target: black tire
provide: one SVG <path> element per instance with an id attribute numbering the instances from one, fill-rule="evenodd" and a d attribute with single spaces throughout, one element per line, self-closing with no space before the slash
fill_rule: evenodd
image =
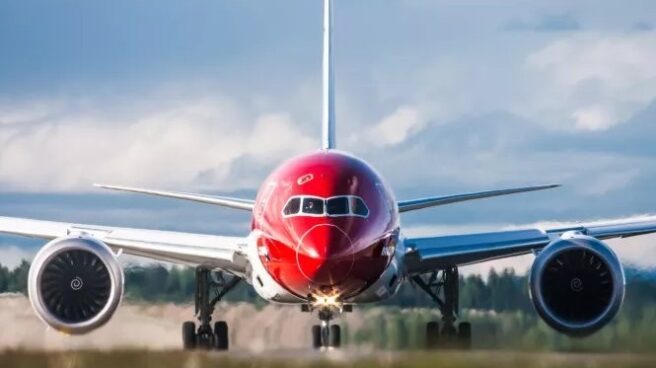
<path id="1" fill-rule="evenodd" d="M 329 340 L 329 346 L 335 348 L 340 348 L 341 346 L 341 329 L 340 325 L 331 325 L 330 327 Z"/>
<path id="2" fill-rule="evenodd" d="M 312 338 L 312 345 L 314 349 L 320 349 L 322 346 L 321 327 L 318 325 L 313 325 L 311 330 Z"/>
<path id="3" fill-rule="evenodd" d="M 196 342 L 196 327 L 194 322 L 188 321 L 183 323 L 182 327 L 182 331 L 183 347 L 186 350 L 190 350 L 195 349 L 197 345 Z"/>
<path id="4" fill-rule="evenodd" d="M 426 326 L 426 349 L 434 349 L 438 347 L 439 340 L 440 330 L 439 322 L 433 321 L 429 321 Z"/>
<path id="5" fill-rule="evenodd" d="M 468 322 L 461 322 L 458 327 L 458 339 L 461 349 L 470 349 L 471 347 L 472 337 L 471 324 Z"/>
<path id="6" fill-rule="evenodd" d="M 214 346 L 216 350 L 220 350 L 224 351 L 228 350 L 229 346 L 228 326 L 225 321 L 217 321 L 214 325 Z"/>

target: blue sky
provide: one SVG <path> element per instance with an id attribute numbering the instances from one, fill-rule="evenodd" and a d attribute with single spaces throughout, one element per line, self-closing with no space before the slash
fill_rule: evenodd
<path id="1" fill-rule="evenodd" d="M 387 179 L 401 198 L 520 185 L 559 182 L 565 185 L 562 189 L 440 208 L 403 216 L 404 225 L 423 231 L 464 231 L 546 221 L 609 218 L 656 212 L 656 165 L 653 138 L 656 134 L 656 3 L 649 1 L 447 1 L 407 0 L 357 1 L 335 0 L 335 49 L 337 81 L 338 145 L 370 161 Z M 107 195 L 89 186 L 98 182 L 253 196 L 265 174 L 287 157 L 319 146 L 320 123 L 321 2 L 317 0 L 133 1 L 61 1 L 1 0 L 0 9 L 0 207 L 4 215 L 236 234 L 247 229 L 249 217 L 224 210 L 138 197 Z M 0 237 L 3 247 L 35 247 L 37 243 Z M 629 255 L 643 260 L 649 252 Z M 647 244 L 635 248 L 648 252 Z"/>

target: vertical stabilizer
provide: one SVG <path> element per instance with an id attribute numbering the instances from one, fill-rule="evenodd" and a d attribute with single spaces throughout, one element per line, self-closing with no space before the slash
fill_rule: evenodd
<path id="1" fill-rule="evenodd" d="M 331 149 L 335 148 L 335 113 L 334 90 L 334 78 L 333 71 L 332 48 L 332 0 L 324 0 L 323 53 L 323 104 L 322 127 L 322 149 Z"/>

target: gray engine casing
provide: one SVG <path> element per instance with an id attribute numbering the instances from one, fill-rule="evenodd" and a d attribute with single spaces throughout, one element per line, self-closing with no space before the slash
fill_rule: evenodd
<path id="1" fill-rule="evenodd" d="M 83 334 L 102 326 L 110 319 L 120 303 L 124 290 L 123 272 L 112 250 L 103 242 L 87 236 L 71 236 L 53 240 L 40 249 L 30 267 L 28 279 L 28 292 L 33 309 L 43 322 L 57 330 L 69 334 Z"/>
<path id="2" fill-rule="evenodd" d="M 595 238 L 574 232 L 564 233 L 560 238 L 553 241 L 538 255 L 532 266 L 529 279 L 530 295 L 536 311 L 545 322 L 553 328 L 572 337 L 583 337 L 594 333 L 611 321 L 618 312 L 622 304 L 625 292 L 625 278 L 623 269 L 618 258 L 609 246 Z"/>

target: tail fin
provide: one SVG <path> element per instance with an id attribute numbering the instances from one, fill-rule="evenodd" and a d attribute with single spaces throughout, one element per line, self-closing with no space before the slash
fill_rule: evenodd
<path id="1" fill-rule="evenodd" d="M 335 113 L 334 90 L 333 59 L 332 61 L 332 0 L 324 0 L 323 53 L 323 104 L 322 127 L 322 149 L 335 149 Z"/>

